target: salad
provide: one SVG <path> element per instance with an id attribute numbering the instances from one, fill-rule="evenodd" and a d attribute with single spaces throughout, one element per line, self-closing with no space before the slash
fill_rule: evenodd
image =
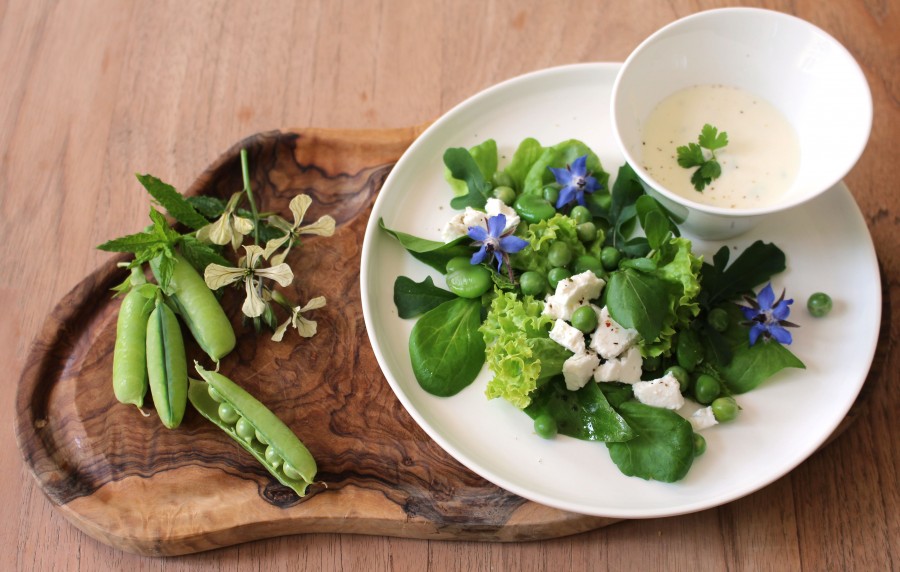
<path id="1" fill-rule="evenodd" d="M 431 394 L 450 398 L 473 382 L 486 363 L 493 376 L 483 390 L 487 399 L 501 399 L 533 418 L 536 435 L 550 439 L 560 435 L 605 443 L 612 460 L 625 475 L 670 482 L 682 479 L 706 446 L 702 431 L 737 418 L 740 410 L 736 396 L 752 389 L 785 367 L 805 367 L 785 346 L 791 342 L 789 315 L 792 300 L 776 295 L 769 280 L 785 268 L 785 256 L 778 247 L 758 240 L 733 259 L 725 245 L 707 263 L 693 252 L 691 242 L 681 236 L 675 218 L 648 194 L 629 165 L 620 167 L 613 186 L 597 155 L 581 141 L 569 140 L 547 147 L 531 137 L 522 141 L 508 163 L 500 168 L 496 142 L 490 139 L 474 147 L 446 149 L 444 160 L 450 206 L 459 211 L 448 221 L 439 240 L 417 237 L 379 224 L 414 257 L 443 274 L 448 289 L 440 288 L 429 275 L 419 282 L 401 275 L 394 283 L 394 302 L 401 318 L 417 318 L 409 340 L 410 363 L 420 387 Z"/>

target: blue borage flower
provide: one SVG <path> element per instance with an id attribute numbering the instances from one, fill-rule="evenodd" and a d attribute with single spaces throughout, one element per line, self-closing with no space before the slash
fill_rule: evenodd
<path id="1" fill-rule="evenodd" d="M 509 263 L 509 254 L 517 253 L 528 245 L 528 241 L 513 235 L 515 228 L 511 228 L 504 233 L 506 226 L 506 216 L 501 213 L 487 219 L 487 229 L 481 226 L 473 226 L 468 228 L 468 236 L 474 240 L 476 244 L 480 246 L 479 250 L 473 254 L 470 261 L 473 265 L 481 263 L 492 255 L 497 262 L 498 272 L 505 261 L 512 280 L 512 273 Z"/>
<path id="2" fill-rule="evenodd" d="M 557 210 L 569 204 L 574 200 L 580 205 L 585 206 L 584 193 L 592 193 L 601 188 L 595 177 L 586 171 L 587 154 L 576 159 L 571 165 L 567 165 L 565 169 L 549 167 L 557 182 L 562 185 L 556 205 Z"/>
<path id="3" fill-rule="evenodd" d="M 751 326 L 749 337 L 750 346 L 754 345 L 761 335 L 767 340 L 772 339 L 784 345 L 792 344 L 792 334 L 784 328 L 799 326 L 786 320 L 790 313 L 789 306 L 793 303 L 793 299 L 786 299 L 784 290 L 776 302 L 774 292 L 770 282 L 758 293 L 756 300 L 746 295 L 745 300 L 750 306 L 739 306 L 748 322 L 743 324 Z"/>

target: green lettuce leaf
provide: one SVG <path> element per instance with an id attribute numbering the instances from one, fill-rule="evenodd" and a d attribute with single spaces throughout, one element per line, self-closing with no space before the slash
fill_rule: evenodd
<path id="1" fill-rule="evenodd" d="M 471 148 L 468 151 L 484 180 L 490 181 L 497 169 L 498 163 L 498 155 L 496 142 L 492 139 L 488 139 L 482 143 Z M 452 189 L 455 196 L 464 196 L 468 194 L 469 190 L 469 186 L 464 178 L 455 178 L 449 167 L 445 166 L 444 173 L 444 177 Z"/>
<path id="2" fill-rule="evenodd" d="M 495 292 L 495 297 L 480 329 L 486 345 L 486 361 L 494 376 L 486 387 L 486 396 L 491 399 L 501 397 L 520 409 L 527 407 L 531 401 L 530 395 L 538 386 L 539 381 L 561 372 L 562 363 L 573 354 L 548 338 L 554 319 L 542 315 L 543 303 L 528 296 L 521 298 L 510 292 Z"/>
<path id="3" fill-rule="evenodd" d="M 516 234 L 530 243 L 521 251 L 511 256 L 510 261 L 514 268 L 524 271 L 531 270 L 540 272 L 545 275 L 552 267 L 546 256 L 553 242 L 562 241 L 569 245 L 573 253 L 573 258 L 585 254 L 585 245 L 578 239 L 577 230 L 577 225 L 573 219 L 561 214 L 556 214 L 552 218 L 535 223 L 530 223 L 522 231 L 522 225 Z"/>
<path id="4" fill-rule="evenodd" d="M 530 138 L 525 138 L 519 145 L 510 162 L 504 171 L 513 181 L 515 190 L 519 192 L 523 189 L 527 175 L 536 161 L 540 158 L 545 149 L 536 139 Z"/>
<path id="5" fill-rule="evenodd" d="M 539 158 L 533 163 L 524 180 L 522 187 L 522 192 L 528 194 L 540 194 L 545 185 L 555 182 L 555 177 L 548 167 L 563 168 L 572 163 L 579 157 L 587 155 L 587 169 L 597 180 L 602 189 L 608 189 L 609 174 L 604 170 L 598 156 L 586 145 L 580 141 L 572 139 L 544 149 Z"/>
<path id="6" fill-rule="evenodd" d="M 693 431 L 691 424 L 674 411 L 648 406 L 636 401 L 626 401 L 619 408 L 619 413 L 638 436 L 626 442 L 606 443 L 612 460 L 625 475 L 666 482 L 674 482 L 683 478 L 691 467 L 694 456 Z"/>

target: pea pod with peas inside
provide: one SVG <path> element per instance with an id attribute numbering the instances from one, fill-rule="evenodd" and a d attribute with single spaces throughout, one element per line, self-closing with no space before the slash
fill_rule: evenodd
<path id="1" fill-rule="evenodd" d="M 230 321 L 213 293 L 207 286 L 204 280 L 185 258 L 176 253 L 170 285 L 172 291 L 170 297 L 198 345 L 207 353 L 212 360 L 218 361 L 234 349 L 236 342 L 235 334 Z M 151 270 L 159 281 L 158 258 L 151 262 Z"/>
<path id="2" fill-rule="evenodd" d="M 312 483 L 317 471 L 315 460 L 300 439 L 271 411 L 255 398 L 228 378 L 216 372 L 206 370 L 198 364 L 195 368 L 204 381 L 191 379 L 187 397 L 200 414 L 224 431 L 257 459 L 278 481 L 294 490 L 301 497 L 305 495 L 307 487 Z"/>
<path id="3" fill-rule="evenodd" d="M 119 402 L 142 407 L 148 386 L 146 343 L 149 316 L 154 307 L 153 296 L 156 286 L 145 283 L 132 288 L 124 298 L 119 309 L 113 357 L 113 372 L 112 376 L 114 393 Z"/>
<path id="4" fill-rule="evenodd" d="M 148 380 L 154 405 L 163 424 L 170 429 L 179 427 L 186 409 L 188 377 L 184 344 L 179 323 L 174 313 L 162 299 L 162 295 L 157 295 L 155 306 L 149 317 L 147 325 L 146 348 Z"/>

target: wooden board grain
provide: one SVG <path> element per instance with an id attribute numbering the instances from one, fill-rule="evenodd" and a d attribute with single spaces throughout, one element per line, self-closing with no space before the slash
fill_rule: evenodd
<path id="1" fill-rule="evenodd" d="M 17 392 L 16 436 L 26 463 L 44 493 L 69 520 L 95 538 L 122 549 L 148 555 L 170 555 L 196 552 L 266 537 L 311 532 L 340 532 L 408 537 L 513 541 L 563 536 L 608 525 L 616 520 L 568 513 L 534 504 L 486 482 L 452 459 L 422 432 L 396 399 L 380 371 L 366 335 L 359 298 L 359 263 L 363 235 L 372 203 L 390 169 L 422 128 L 372 131 L 308 130 L 262 133 L 238 143 L 203 173 L 187 192 L 227 197 L 241 188 L 238 153 L 241 146 L 249 149 L 253 186 L 263 211 L 287 212 L 288 201 L 301 191 L 313 197 L 308 220 L 329 213 L 338 221 L 334 237 L 309 237 L 288 259 L 298 277 L 288 294 L 303 301 L 325 294 L 329 304 L 315 314 L 320 334 L 308 340 L 291 333 L 278 345 L 238 324 L 240 292 L 230 290 L 222 299 L 239 332 L 238 348 L 221 362 L 221 371 L 271 407 L 302 438 L 318 461 L 320 481 L 303 500 L 269 476 L 253 458 L 190 408 L 180 429 L 167 431 L 155 416 L 115 402 L 110 377 L 118 301 L 110 298 L 110 288 L 125 277 L 114 258 L 79 284 L 53 310 L 31 349 Z M 187 357 L 210 365 L 191 341 Z"/>

